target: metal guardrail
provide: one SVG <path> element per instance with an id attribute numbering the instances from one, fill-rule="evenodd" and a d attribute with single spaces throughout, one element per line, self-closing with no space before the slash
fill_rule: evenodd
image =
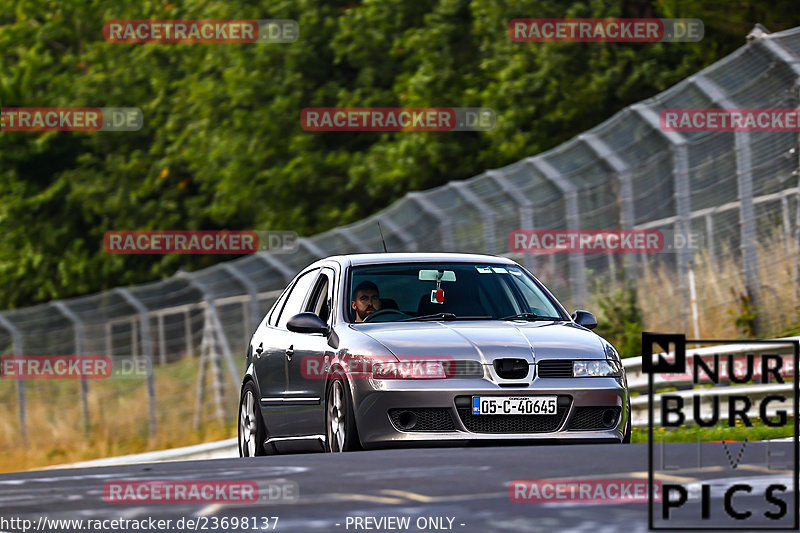
<path id="1" fill-rule="evenodd" d="M 46 469 L 87 468 L 161 462 L 225 458 L 234 458 L 239 456 L 237 438 L 230 438 L 225 440 L 189 446 L 122 456 L 97 459 L 75 463 L 56 465 L 48 467 Z"/>
<path id="2" fill-rule="evenodd" d="M 759 365 L 754 363 L 753 383 L 748 385 L 739 385 L 732 383 L 728 386 L 717 386 L 713 393 L 707 388 L 688 389 L 694 384 L 689 374 L 655 374 L 654 385 L 657 391 L 672 388 L 679 389 L 669 392 L 684 399 L 683 411 L 689 420 L 695 397 L 700 402 L 711 396 L 720 397 L 719 420 L 728 420 L 727 397 L 739 393 L 746 393 L 751 400 L 759 400 L 771 395 L 781 395 L 786 398 L 786 402 L 771 402 L 766 414 L 773 416 L 782 409 L 793 412 L 793 383 L 789 381 L 782 383 L 760 383 L 761 377 Z M 755 342 L 751 344 L 735 344 L 700 347 L 686 350 L 687 365 L 693 364 L 694 357 L 700 357 L 708 364 L 715 354 L 724 357 L 732 356 L 734 364 L 744 364 L 746 354 L 776 354 L 784 360 L 783 375 L 793 376 L 796 370 L 793 366 L 793 350 L 790 344 L 775 346 Z M 634 426 L 645 426 L 648 420 L 648 374 L 642 372 L 642 356 L 623 359 L 631 398 L 632 420 Z M 701 404 L 700 413 L 704 420 L 711 415 L 710 403 Z M 760 416 L 757 401 L 747 412 L 752 417 Z M 662 393 L 656 392 L 653 397 L 654 406 L 660 409 Z M 774 340 L 799 341 L 800 337 L 782 337 Z M 663 353 L 658 354 L 671 361 L 674 353 Z"/>

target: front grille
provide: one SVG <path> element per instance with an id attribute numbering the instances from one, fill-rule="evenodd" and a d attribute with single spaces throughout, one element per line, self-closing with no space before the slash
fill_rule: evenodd
<path id="1" fill-rule="evenodd" d="M 615 427 L 618 422 L 620 413 L 620 407 L 576 407 L 575 411 L 569 424 L 569 430 L 606 430 Z"/>
<path id="2" fill-rule="evenodd" d="M 561 425 L 566 415 L 568 407 L 558 407 L 556 415 L 473 415 L 470 408 L 458 408 L 457 410 L 460 418 L 467 430 L 474 433 L 542 433 L 556 431 Z"/>
<path id="3" fill-rule="evenodd" d="M 544 378 L 569 378 L 573 377 L 573 364 L 572 360 L 543 360 L 538 362 L 538 376 Z"/>
<path id="4" fill-rule="evenodd" d="M 426 432 L 436 432 L 455 431 L 455 425 L 449 408 L 413 408 L 411 409 L 389 409 L 389 416 L 392 423 L 398 430 L 403 431 Z M 402 421 L 408 422 L 409 417 L 408 413 L 412 414 L 417 418 L 415 423 L 411 428 Z"/>
<path id="5" fill-rule="evenodd" d="M 527 376 L 529 369 L 529 363 L 525 359 L 513 358 L 502 358 L 493 360 L 494 367 L 498 376 L 503 379 L 522 379 Z"/>

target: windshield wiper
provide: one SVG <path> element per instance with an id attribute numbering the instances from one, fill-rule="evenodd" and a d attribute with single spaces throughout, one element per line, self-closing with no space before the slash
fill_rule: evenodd
<path id="1" fill-rule="evenodd" d="M 534 313 L 522 313 L 501 318 L 497 320 L 517 320 L 538 321 L 565 320 L 560 317 L 555 317 L 541 316 Z"/>
<path id="2" fill-rule="evenodd" d="M 452 313 L 446 312 L 433 314 L 400 320 L 402 321 L 425 320 L 474 320 L 494 320 L 492 316 L 485 315 L 467 316 L 458 316 Z"/>
<path id="3" fill-rule="evenodd" d="M 459 318 L 453 313 L 441 312 L 434 314 L 419 316 L 401 320 L 402 321 L 406 321 L 429 320 L 433 319 L 448 320 L 453 320 Z"/>

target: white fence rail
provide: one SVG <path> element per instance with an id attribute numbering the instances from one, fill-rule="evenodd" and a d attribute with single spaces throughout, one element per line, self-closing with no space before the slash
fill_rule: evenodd
<path id="1" fill-rule="evenodd" d="M 767 416 L 773 417 L 782 410 L 789 414 L 794 413 L 793 381 L 795 373 L 792 341 L 799 341 L 800 337 L 786 337 L 773 340 L 788 341 L 785 345 L 758 343 L 759 342 L 710 346 L 686 350 L 687 368 L 692 368 L 694 358 L 699 356 L 711 369 L 714 356 L 718 354 L 720 375 L 727 376 L 730 356 L 733 363 L 733 377 L 742 377 L 747 369 L 746 355 L 751 354 L 755 355 L 774 354 L 782 360 L 781 376 L 785 379 L 783 383 L 775 382 L 762 383 L 761 357 L 754 358 L 751 384 L 714 385 L 714 390 L 693 386 L 693 380 L 688 370 L 682 374 L 654 374 L 654 387 L 657 391 L 653 396 L 654 408 L 660 411 L 662 396 L 666 389 L 675 388 L 669 394 L 683 399 L 682 411 L 687 421 L 691 420 L 695 401 L 700 402 L 700 414 L 703 420 L 709 420 L 713 414 L 710 398 L 714 396 L 719 398 L 719 420 L 728 420 L 730 407 L 728 401 L 731 396 L 742 394 L 751 399 L 751 406 L 745 411 L 750 418 Z M 632 421 L 634 426 L 645 426 L 648 422 L 648 375 L 642 371 L 642 356 L 623 360 L 631 396 Z M 764 412 L 760 411 L 760 400 L 772 395 L 783 396 L 784 401 L 770 401 Z M 662 356 L 671 361 L 675 354 L 653 354 Z M 711 385 L 711 381 L 700 380 L 700 384 Z M 776 366 L 770 363 L 769 368 Z"/>

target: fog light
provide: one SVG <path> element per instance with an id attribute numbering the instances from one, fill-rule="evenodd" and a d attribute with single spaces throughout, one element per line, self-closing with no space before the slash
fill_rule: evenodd
<path id="1" fill-rule="evenodd" d="M 417 420 L 417 415 L 410 411 L 404 411 L 399 413 L 397 419 L 398 423 L 398 427 L 403 430 L 409 430 L 416 426 Z"/>
<path id="2" fill-rule="evenodd" d="M 602 422 L 605 427 L 610 428 L 614 426 L 616 422 L 617 416 L 617 412 L 613 409 L 606 409 L 602 415 Z"/>

